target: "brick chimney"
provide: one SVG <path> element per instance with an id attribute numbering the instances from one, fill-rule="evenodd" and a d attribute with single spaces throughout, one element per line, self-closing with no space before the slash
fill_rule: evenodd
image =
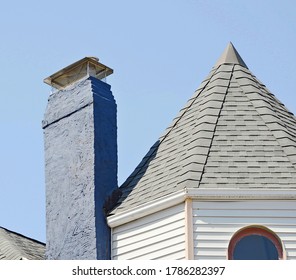
<path id="1" fill-rule="evenodd" d="M 110 230 L 105 220 L 104 207 L 105 200 L 117 187 L 117 137 L 116 104 L 109 85 L 102 80 L 113 73 L 112 69 L 100 63 L 96 58 L 86 57 L 57 72 L 43 81 L 52 86 L 54 90 L 49 97 L 43 123 L 45 147 L 46 212 L 46 259 L 110 259 Z"/>

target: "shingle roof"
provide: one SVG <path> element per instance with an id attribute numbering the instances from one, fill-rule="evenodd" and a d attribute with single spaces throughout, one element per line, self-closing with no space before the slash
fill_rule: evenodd
<path id="1" fill-rule="evenodd" d="M 286 108 L 248 69 L 246 65 L 231 43 L 230 43 L 210 73 L 164 133 L 153 146 L 137 167 L 120 188 L 122 195 L 111 214 L 119 213 L 132 208 L 165 196 L 184 188 L 205 188 L 282 189 L 296 189 L 296 118 Z"/>
<path id="2" fill-rule="evenodd" d="M 45 244 L 30 238 L 26 237 L 15 232 L 10 231 L 0 226 L 0 260 L 19 260 L 23 259 L 36 260 L 40 260 L 45 259 Z"/>

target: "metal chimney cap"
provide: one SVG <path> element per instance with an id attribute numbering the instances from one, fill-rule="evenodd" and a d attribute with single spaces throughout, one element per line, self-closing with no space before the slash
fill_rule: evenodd
<path id="1" fill-rule="evenodd" d="M 97 57 L 86 57 L 62 69 L 48 77 L 44 79 L 45 83 L 59 90 L 64 88 L 85 77 L 92 76 L 100 80 L 105 78 L 113 73 L 113 69 L 112 69 L 101 63 Z"/>

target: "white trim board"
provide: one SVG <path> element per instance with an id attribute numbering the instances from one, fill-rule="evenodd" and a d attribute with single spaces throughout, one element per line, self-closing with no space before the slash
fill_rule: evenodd
<path id="1" fill-rule="evenodd" d="M 209 188 L 205 189 L 189 188 L 185 188 L 182 190 L 174 193 L 141 205 L 120 213 L 107 217 L 107 223 L 112 228 L 129 222 L 165 209 L 176 205 L 183 202 L 187 199 L 193 199 L 202 201 L 205 200 L 225 201 L 242 200 L 296 200 L 296 190 L 284 189 L 225 189 Z"/>

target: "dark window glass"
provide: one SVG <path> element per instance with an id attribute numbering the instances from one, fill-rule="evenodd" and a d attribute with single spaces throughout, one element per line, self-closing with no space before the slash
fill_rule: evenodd
<path id="1" fill-rule="evenodd" d="M 236 260 L 278 260 L 279 258 L 277 249 L 274 244 L 271 240 L 264 236 L 258 235 L 248 235 L 239 240 L 235 246 L 233 254 L 233 259 Z"/>

